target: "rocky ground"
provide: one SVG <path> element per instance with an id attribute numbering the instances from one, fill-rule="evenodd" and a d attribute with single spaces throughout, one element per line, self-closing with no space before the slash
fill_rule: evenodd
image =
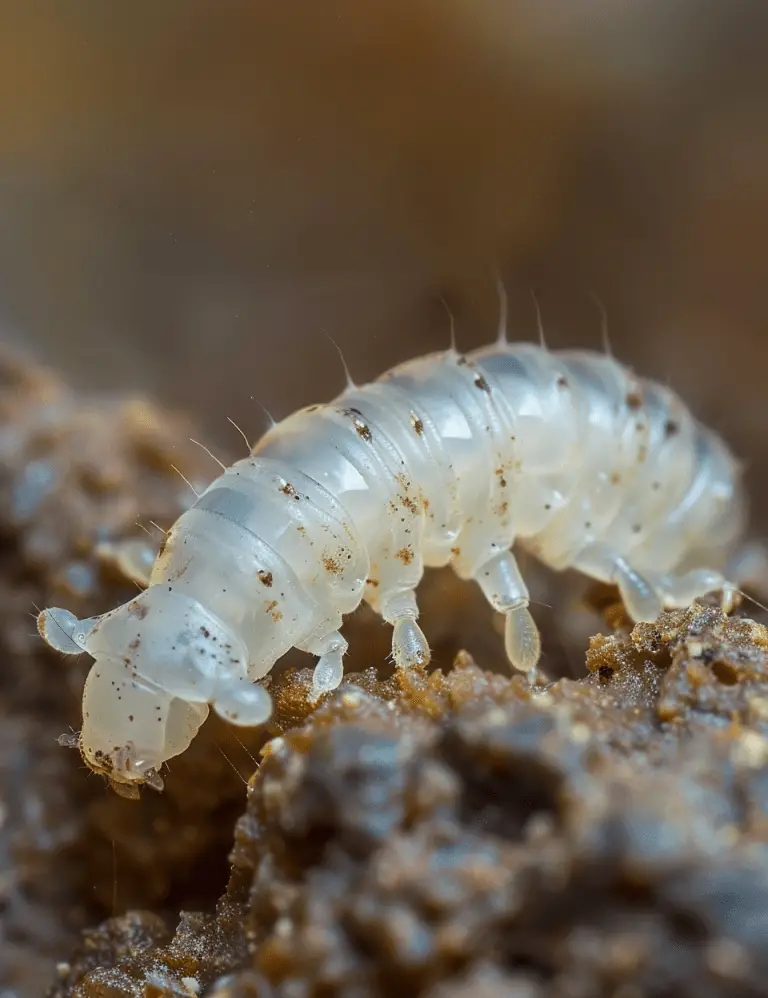
<path id="1" fill-rule="evenodd" d="M 583 665 L 565 648 L 571 676 L 553 652 L 545 662 L 553 682 L 533 691 L 504 667 L 500 640 L 480 609 L 469 612 L 480 638 L 453 635 L 446 600 L 470 600 L 463 588 L 438 580 L 426 594 L 426 629 L 438 647 L 436 671 L 400 681 L 384 668 L 386 635 L 363 616 L 353 622 L 355 658 L 344 686 L 313 712 L 306 701 L 310 673 L 299 659 L 273 680 L 276 714 L 267 732 L 235 732 L 213 719 L 167 775 L 165 793 L 144 792 L 139 803 L 116 797 L 55 739 L 76 724 L 86 662 L 50 654 L 34 631 L 34 606 L 66 605 L 82 616 L 114 606 L 134 589 L 114 561 L 115 542 L 172 522 L 189 498 L 172 462 L 194 483 L 213 474 L 208 457 L 188 443 L 188 427 L 143 403 L 106 400 L 82 404 L 53 375 L 6 359 L 0 386 L 0 716 L 0 991 L 3 995 L 102 998 L 214 995 L 220 998 L 417 998 L 732 996 L 768 994 L 768 632 L 763 625 L 701 604 L 630 630 L 610 594 L 603 594 L 604 635 L 592 639 Z M 544 640 L 553 647 L 551 613 Z"/>

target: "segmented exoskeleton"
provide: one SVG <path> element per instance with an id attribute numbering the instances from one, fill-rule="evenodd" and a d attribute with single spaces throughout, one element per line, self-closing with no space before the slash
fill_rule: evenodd
<path id="1" fill-rule="evenodd" d="M 348 387 L 334 402 L 304 408 L 271 428 L 248 456 L 219 475 L 169 531 L 143 594 L 105 615 L 80 621 L 63 609 L 46 609 L 38 621 L 47 642 L 64 653 L 88 652 L 95 660 L 85 685 L 79 746 L 88 764 L 121 784 L 160 783 L 157 772 L 166 760 L 187 748 L 210 708 L 237 725 L 260 725 L 272 711 L 268 693 L 258 682 L 292 646 L 317 655 L 312 696 L 332 690 L 341 683 L 346 642 L 339 631 L 343 617 L 365 600 L 393 627 L 392 652 L 397 668 L 406 669 L 429 662 L 429 645 L 418 624 L 416 589 L 425 567 L 451 564 L 460 578 L 477 581 L 491 606 L 505 617 L 505 647 L 514 668 L 531 671 L 540 657 L 539 633 L 529 611 L 529 594 L 511 548 L 519 544 L 553 569 L 575 568 L 589 577 L 616 584 L 633 619 L 653 620 L 664 607 L 684 605 L 710 591 L 723 590 L 726 605 L 731 589 L 719 570 L 744 521 L 738 465 L 717 435 L 699 425 L 671 389 L 639 378 L 609 356 L 586 352 L 551 352 L 540 346 L 502 341 L 464 356 L 453 349 L 405 362 L 364 387 Z"/>

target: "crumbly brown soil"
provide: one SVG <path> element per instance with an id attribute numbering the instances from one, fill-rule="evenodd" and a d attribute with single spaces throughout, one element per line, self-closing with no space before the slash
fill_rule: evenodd
<path id="1" fill-rule="evenodd" d="M 0 482 L 0 639 L 5 665 L 0 682 L 0 764 L 3 822 L 0 828 L 1 986 L 31 998 L 51 984 L 55 998 L 188 997 L 203 990 L 222 998 L 492 998 L 768 995 L 768 631 L 761 625 L 701 604 L 630 629 L 607 597 L 602 602 L 615 633 L 592 639 L 581 679 L 562 678 L 533 692 L 524 679 L 504 673 L 491 628 L 490 639 L 450 662 L 448 629 L 443 622 L 437 670 L 400 680 L 382 669 L 384 640 L 360 615 L 356 672 L 313 713 L 307 704 L 310 670 L 288 667 L 272 683 L 277 712 L 268 732 L 246 733 L 208 722 L 190 750 L 172 764 L 163 794 L 143 793 L 139 803 L 114 796 L 54 739 L 78 720 L 78 700 L 86 663 L 47 652 L 34 631 L 33 605 L 65 604 L 81 615 L 112 607 L 132 591 L 96 547 L 138 533 L 134 520 L 170 523 L 188 499 L 171 461 L 193 480 L 211 477 L 206 457 L 189 449 L 186 429 L 150 407 L 106 402 L 80 407 L 58 382 L 43 373 L 7 364 L 0 396 L 2 475 Z M 448 603 L 442 581 L 428 598 L 436 619 Z"/>

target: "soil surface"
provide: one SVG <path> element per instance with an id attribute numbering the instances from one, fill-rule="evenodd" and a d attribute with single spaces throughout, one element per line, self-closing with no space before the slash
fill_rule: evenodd
<path id="1" fill-rule="evenodd" d="M 307 701 L 310 677 L 306 658 L 287 663 L 270 683 L 277 710 L 266 731 L 236 731 L 213 719 L 170 769 L 163 794 L 144 791 L 139 802 L 120 799 L 55 739 L 79 723 L 79 698 L 88 662 L 50 653 L 34 631 L 34 606 L 65 605 L 82 616 L 110 609 L 136 591 L 114 558 L 121 539 L 147 537 L 136 524 L 168 526 L 192 495 L 172 464 L 194 484 L 212 477 L 211 459 L 188 442 L 189 427 L 142 402 L 78 401 L 54 376 L 7 359 L 0 373 L 0 646 L 4 663 L 0 684 L 0 991 L 31 998 L 49 989 L 54 998 L 154 998 L 206 994 L 230 998 L 495 998 L 768 995 L 768 632 L 762 624 L 701 604 L 630 629 L 610 592 L 592 593 L 605 618 L 580 616 L 567 599 L 550 612 L 562 629 L 545 626 L 545 674 L 536 690 L 505 669 L 500 637 L 465 588 L 437 575 L 426 587 L 425 629 L 437 648 L 434 672 L 397 678 L 385 664 L 387 634 L 362 613 L 349 623 L 353 657 L 344 685 L 313 711 Z M 583 666 L 573 658 L 586 618 L 595 623 Z"/>

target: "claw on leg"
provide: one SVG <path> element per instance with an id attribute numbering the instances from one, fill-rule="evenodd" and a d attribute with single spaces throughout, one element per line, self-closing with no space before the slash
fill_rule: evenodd
<path id="1" fill-rule="evenodd" d="M 504 636 L 506 653 L 509 660 L 516 669 L 522 672 L 531 673 L 537 665 L 541 655 L 541 640 L 539 631 L 526 604 L 509 610 L 506 614 Z"/>
<path id="2" fill-rule="evenodd" d="M 718 571 L 707 569 L 694 569 L 680 576 L 668 576 L 663 579 L 661 585 L 665 606 L 670 607 L 683 607 L 708 593 L 720 592 L 720 606 L 724 613 L 729 614 L 737 606 L 739 590 Z"/>
<path id="3" fill-rule="evenodd" d="M 652 622 L 659 616 L 663 609 L 662 598 L 651 583 L 647 579 L 634 569 L 622 558 L 617 558 L 615 563 L 613 580 L 618 587 L 622 599 L 629 614 L 634 621 Z"/>
<path id="4" fill-rule="evenodd" d="M 418 608 L 414 592 L 410 590 L 404 592 L 383 596 L 381 602 L 383 618 L 393 626 L 392 645 L 392 655 L 397 668 L 407 669 L 427 665 L 431 659 L 431 653 L 426 637 L 417 623 Z"/>
<path id="5" fill-rule="evenodd" d="M 721 596 L 720 606 L 724 614 L 730 615 L 740 602 L 740 594 L 738 589 L 730 583 L 724 580 L 720 588 Z"/>
<path id="6" fill-rule="evenodd" d="M 394 621 L 392 645 L 392 652 L 395 663 L 398 668 L 410 668 L 427 665 L 430 661 L 431 655 L 427 639 L 413 617 L 402 617 Z"/>
<path id="7" fill-rule="evenodd" d="M 532 674 L 541 656 L 541 641 L 539 631 L 529 610 L 529 593 L 512 551 L 505 551 L 489 561 L 478 570 L 475 577 L 491 607 L 505 615 L 505 648 L 508 659 L 515 669 Z"/>
<path id="8" fill-rule="evenodd" d="M 321 696 L 334 690 L 341 684 L 344 672 L 343 663 L 343 657 L 348 648 L 348 643 L 336 632 L 324 641 L 325 648 L 320 655 L 313 674 L 312 685 L 309 696 L 310 702 L 316 702 Z"/>

